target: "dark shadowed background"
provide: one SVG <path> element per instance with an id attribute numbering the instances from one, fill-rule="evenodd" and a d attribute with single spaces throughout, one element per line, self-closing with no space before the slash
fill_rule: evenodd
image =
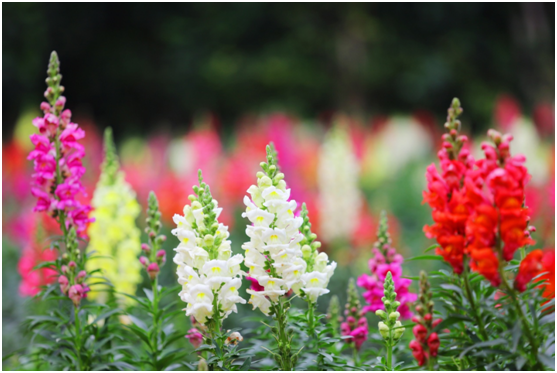
<path id="1" fill-rule="evenodd" d="M 50 50 L 57 50 L 61 59 L 64 82 L 70 89 L 74 112 L 92 117 L 101 126 L 112 125 L 117 133 L 125 135 L 152 127 L 188 125 L 196 112 L 210 111 L 216 114 L 225 128 L 233 125 L 238 116 L 248 111 L 285 110 L 303 117 L 315 118 L 337 110 L 353 113 L 380 114 L 397 112 L 408 113 L 418 109 L 430 111 L 441 117 L 451 97 L 458 96 L 464 102 L 474 131 L 486 128 L 491 117 L 494 101 L 499 94 L 507 93 L 518 99 L 526 113 L 530 114 L 535 103 L 554 100 L 555 28 L 554 3 L 497 4 L 62 4 L 12 3 L 3 5 L 3 138 L 8 137 L 19 114 L 28 107 L 35 108 L 44 88 L 44 76 Z"/>

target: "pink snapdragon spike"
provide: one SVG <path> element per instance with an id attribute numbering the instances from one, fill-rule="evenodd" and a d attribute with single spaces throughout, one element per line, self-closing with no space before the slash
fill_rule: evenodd
<path id="1" fill-rule="evenodd" d="M 39 212 L 46 212 L 53 217 L 68 230 L 73 226 L 76 230 L 78 236 L 85 237 L 87 225 L 94 220 L 88 217 L 91 207 L 80 202 L 79 195 L 85 192 L 80 179 L 86 171 L 81 161 L 85 154 L 84 147 L 78 141 L 84 138 L 85 132 L 75 123 L 71 123 L 71 113 L 69 109 L 64 110 L 66 99 L 61 95 L 65 89 L 60 84 L 59 63 L 56 53 L 52 53 L 49 65 L 47 82 L 48 86 L 45 96 L 49 102 L 42 102 L 40 107 L 44 115 L 33 120 L 33 124 L 40 133 L 29 136 L 35 148 L 29 154 L 27 159 L 34 161 L 34 172 L 32 176 L 32 195 L 38 199 L 34 211 Z"/>
<path id="2" fill-rule="evenodd" d="M 368 333 L 368 324 L 364 312 L 361 307 L 357 290 L 353 279 L 351 277 L 348 288 L 348 300 L 344 314 L 346 317 L 345 321 L 341 323 L 340 327 L 342 336 L 350 336 L 351 338 L 345 339 L 345 343 L 351 344 L 358 352 L 363 344 L 367 339 Z"/>
<path id="3" fill-rule="evenodd" d="M 408 319 L 412 317 L 409 304 L 417 300 L 417 295 L 408 291 L 412 280 L 402 278 L 402 264 L 404 260 L 402 256 L 396 252 L 396 249 L 391 246 L 391 240 L 389 235 L 386 215 L 383 212 L 378 230 L 377 241 L 372 251 L 372 257 L 369 261 L 369 266 L 371 274 L 362 274 L 357 281 L 358 286 L 362 287 L 367 290 L 362 294 L 368 304 L 363 309 L 364 312 L 373 312 L 385 309 L 381 299 L 384 294 L 383 284 L 390 271 L 395 285 L 396 299 L 400 304 L 398 311 L 403 319 Z"/>

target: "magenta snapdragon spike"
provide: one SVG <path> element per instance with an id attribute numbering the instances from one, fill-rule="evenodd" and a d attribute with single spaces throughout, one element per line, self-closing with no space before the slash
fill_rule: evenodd
<path id="1" fill-rule="evenodd" d="M 367 340 L 368 332 L 368 324 L 364 312 L 361 307 L 357 290 L 355 286 L 353 278 L 351 278 L 349 282 L 348 291 L 348 299 L 345 311 L 345 321 L 341 323 L 341 335 L 352 337 L 345 339 L 346 343 L 353 345 L 356 351 L 359 351 L 363 343 Z"/>
<path id="2" fill-rule="evenodd" d="M 372 257 L 369 261 L 369 267 L 372 274 L 362 274 L 357 281 L 358 286 L 362 287 L 367 290 L 362 294 L 368 304 L 364 308 L 364 312 L 373 312 L 384 309 L 382 298 L 384 294 L 383 284 L 390 271 L 395 285 L 396 299 L 400 304 L 398 311 L 403 319 L 408 319 L 412 317 L 412 313 L 408 304 L 417 300 L 417 295 L 408 291 L 412 280 L 402 278 L 402 264 L 404 260 L 402 256 L 396 252 L 396 249 L 391 246 L 391 241 L 388 231 L 387 217 L 383 211 L 381 218 L 376 242 L 372 251 Z"/>
<path id="3" fill-rule="evenodd" d="M 44 94 L 48 102 L 41 103 L 40 107 L 44 115 L 33 120 L 33 124 L 40 132 L 29 137 L 35 148 L 30 152 L 28 159 L 34 161 L 34 171 L 31 192 L 38 199 L 33 211 L 40 212 L 46 212 L 58 221 L 63 231 L 67 232 L 73 226 L 79 236 L 85 236 L 88 223 L 95 219 L 87 217 L 91 208 L 88 204 L 82 204 L 78 199 L 79 195 L 85 192 L 80 179 L 85 172 L 82 162 L 85 151 L 83 146 L 78 141 L 85 137 L 85 132 L 75 123 L 71 123 L 71 113 L 70 109 L 64 109 L 66 101 L 65 97 L 60 95 L 64 92 L 64 87 L 60 85 L 62 76 L 59 72 L 59 61 L 56 52 L 52 52 L 47 72 L 48 76 L 46 82 L 48 87 Z"/>

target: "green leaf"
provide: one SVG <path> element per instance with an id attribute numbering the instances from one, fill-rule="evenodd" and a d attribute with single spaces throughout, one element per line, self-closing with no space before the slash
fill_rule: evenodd
<path id="1" fill-rule="evenodd" d="M 143 290 L 145 293 L 148 299 L 149 299 L 152 303 L 154 298 L 152 290 L 145 288 L 143 288 Z"/>
<path id="2" fill-rule="evenodd" d="M 466 316 L 457 314 L 451 314 L 434 328 L 434 331 L 438 331 L 448 327 L 456 323 L 463 321 L 471 322 L 474 321 L 470 318 Z"/>
<path id="3" fill-rule="evenodd" d="M 250 369 L 251 365 L 251 357 L 248 357 L 241 366 L 240 365 L 239 371 L 248 371 Z"/>
<path id="4" fill-rule="evenodd" d="M 540 353 L 538 355 L 538 359 L 545 365 L 550 368 L 550 369 L 555 370 L 555 358 L 548 357 L 546 354 Z"/>
<path id="5" fill-rule="evenodd" d="M 432 245 L 425 250 L 424 253 L 426 253 L 439 247 L 441 246 L 438 244 L 434 244 Z"/>
<path id="6" fill-rule="evenodd" d="M 128 316 L 134 324 L 145 331 L 148 331 L 148 328 L 146 324 L 141 320 L 135 316 L 134 316 L 130 314 Z"/>
<path id="7" fill-rule="evenodd" d="M 434 255 L 421 255 L 419 256 L 414 257 L 407 259 L 405 259 L 405 261 L 422 260 L 432 260 L 443 261 L 443 257 L 442 256 Z"/>
<path id="8" fill-rule="evenodd" d="M 495 346 L 503 343 L 507 343 L 507 341 L 503 339 L 499 338 L 494 340 L 482 342 L 477 343 L 470 347 L 469 347 L 462 352 L 459 357 L 461 359 L 470 351 L 477 348 Z"/>
<path id="9" fill-rule="evenodd" d="M 101 320 L 103 320 L 109 317 L 114 314 L 121 312 L 121 310 L 119 309 L 114 309 L 98 316 L 91 324 L 94 324 Z"/>

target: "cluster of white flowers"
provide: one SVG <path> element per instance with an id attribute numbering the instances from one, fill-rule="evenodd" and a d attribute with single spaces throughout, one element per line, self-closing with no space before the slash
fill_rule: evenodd
<path id="1" fill-rule="evenodd" d="M 194 190 L 197 195 L 190 195 L 191 204 L 184 207 L 184 215 L 174 215 L 173 219 L 177 226 L 172 232 L 179 239 L 180 243 L 175 249 L 176 253 L 174 261 L 177 265 L 178 282 L 182 285 L 182 290 L 179 294 L 182 300 L 187 303 L 186 316 L 193 316 L 200 324 L 205 324 L 208 319 L 217 318 L 221 320 L 225 318 L 232 312 L 237 312 L 236 303 L 247 303 L 244 299 L 239 296 L 238 291 L 241 286 L 241 276 L 245 273 L 239 268 L 244 258 L 240 253 L 231 257 L 231 247 L 229 237 L 228 227 L 218 222 L 218 218 L 222 210 L 218 205 L 217 201 L 212 198 L 209 188 L 202 180 L 200 175 L 200 187 L 194 186 Z"/>
<path id="2" fill-rule="evenodd" d="M 306 237 L 299 231 L 304 221 L 302 217 L 296 217 L 294 213 L 297 207 L 296 201 L 289 200 L 290 192 L 284 180 L 284 174 L 279 172 L 270 148 L 267 147 L 267 163 L 260 164 L 264 171 L 257 174 L 257 185 L 253 185 L 247 190 L 251 197 L 245 196 L 246 211 L 242 216 L 248 218 L 252 224 L 247 226 L 246 233 L 250 238 L 250 242 L 244 243 L 242 247 L 245 251 L 245 263 L 249 270 L 249 276 L 256 280 L 265 289 L 261 291 L 250 289 L 246 290 L 251 296 L 249 303 L 261 310 L 264 314 L 268 315 L 271 305 L 279 301 L 279 297 L 285 294 L 291 289 L 297 293 L 303 292 L 309 294 L 316 299 L 318 295 L 326 293 L 326 289 L 330 275 L 324 275 L 320 273 L 306 273 L 307 263 L 303 256 L 301 243 Z"/>
<path id="3" fill-rule="evenodd" d="M 354 222 L 358 219 L 362 202 L 358 185 L 359 171 L 359 165 L 346 127 L 342 122 L 337 124 L 327 133 L 320 152 L 318 168 L 319 201 L 320 211 L 320 237 L 328 243 L 338 239 L 350 239 L 356 226 Z"/>

